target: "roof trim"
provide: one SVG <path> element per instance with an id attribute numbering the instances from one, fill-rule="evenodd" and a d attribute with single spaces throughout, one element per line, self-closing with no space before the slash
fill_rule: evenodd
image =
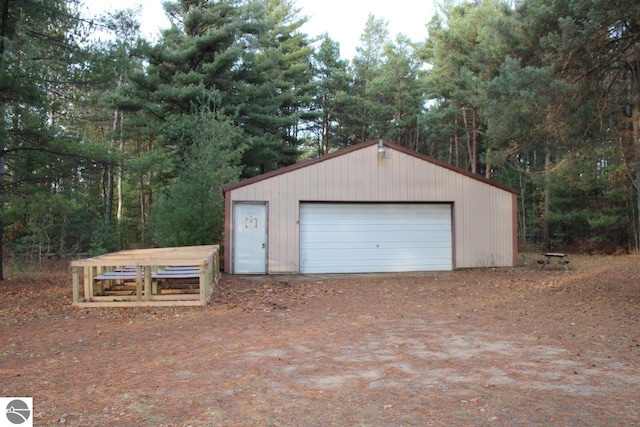
<path id="1" fill-rule="evenodd" d="M 335 158 L 373 145 L 377 145 L 380 139 L 372 139 L 367 141 L 312 159 L 301 162 L 250 178 L 231 184 L 222 187 L 223 193 L 280 175 L 284 174 Z M 461 174 L 476 180 L 518 195 L 518 190 L 508 186 L 491 180 L 479 175 L 436 159 L 430 156 L 422 154 L 399 145 L 383 140 L 385 146 L 395 150 Z"/>

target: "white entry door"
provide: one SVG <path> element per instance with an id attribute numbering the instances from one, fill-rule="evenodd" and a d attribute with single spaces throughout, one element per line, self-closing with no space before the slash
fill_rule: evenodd
<path id="1" fill-rule="evenodd" d="M 267 203 L 235 203 L 233 209 L 233 270 L 235 274 L 266 274 L 267 232 Z"/>

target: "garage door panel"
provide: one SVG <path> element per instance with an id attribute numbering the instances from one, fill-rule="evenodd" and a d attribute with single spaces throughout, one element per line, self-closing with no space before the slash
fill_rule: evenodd
<path id="1" fill-rule="evenodd" d="M 409 245 L 398 243 L 392 245 L 388 244 L 383 245 L 379 248 L 364 245 L 360 243 L 354 243 L 338 247 L 332 247 L 325 245 L 312 251 L 300 251 L 303 257 L 311 258 L 315 254 L 326 256 L 333 254 L 337 257 L 342 254 L 349 255 L 353 255 L 352 251 L 356 250 L 363 255 L 365 254 L 370 257 L 375 256 L 376 258 L 411 257 L 421 258 L 424 255 L 435 256 L 439 258 L 450 258 L 450 254 L 446 253 L 442 254 L 442 250 L 450 248 L 450 246 L 444 243 L 435 245 L 428 246 L 424 244 L 416 245 Z"/>
<path id="2" fill-rule="evenodd" d="M 374 272 L 396 272 L 419 271 L 432 271 L 443 270 L 442 265 L 447 265 L 448 259 L 433 259 L 431 263 L 422 264 L 421 269 L 416 271 L 414 262 L 397 262 L 394 260 L 384 259 L 386 260 L 378 260 L 376 264 L 377 268 Z M 347 261 L 339 261 L 332 265 L 331 273 L 368 273 L 373 272 L 369 266 L 362 264 L 357 264 Z M 315 265 L 309 264 L 305 273 L 327 273 L 324 264 Z"/>
<path id="3" fill-rule="evenodd" d="M 393 222 L 374 222 L 360 221 L 348 223 L 344 222 L 336 223 L 334 219 L 334 223 L 329 222 L 322 224 L 315 224 L 308 226 L 302 227 L 301 230 L 311 232 L 334 232 L 338 231 L 347 232 L 351 232 L 357 230 L 376 232 L 405 230 L 410 231 L 427 231 L 442 230 L 443 227 L 449 226 L 450 222 L 445 221 L 439 222 L 433 222 L 426 224 L 416 224 L 418 223 L 404 224 L 400 223 L 400 220 Z"/>
<path id="4" fill-rule="evenodd" d="M 305 203 L 301 204 L 300 225 L 301 250 L 300 254 L 301 272 L 306 273 L 335 272 L 384 272 L 434 270 L 450 270 L 452 266 L 451 206 L 446 204 L 360 204 Z"/>
<path id="5" fill-rule="evenodd" d="M 341 244 L 343 245 L 358 244 L 375 244 L 386 245 L 395 243 L 399 244 L 414 243 L 418 244 L 425 243 L 425 238 L 429 238 L 428 243 L 442 242 L 448 244 L 449 244 L 450 238 L 445 234 L 439 231 L 437 231 L 428 236 L 421 235 L 420 233 L 408 233 L 403 240 L 401 233 L 394 232 L 384 233 L 379 233 L 375 235 L 361 235 L 357 241 L 347 241 Z M 308 238 L 316 238 L 316 245 L 313 249 L 321 248 L 324 245 L 329 245 L 329 247 L 334 247 L 335 241 L 331 242 L 320 240 L 326 238 L 326 233 L 319 233 L 317 234 L 308 234 Z"/>
<path id="6" fill-rule="evenodd" d="M 434 250 L 430 253 L 426 252 L 421 252 L 420 255 L 409 252 L 401 253 L 403 252 L 381 254 L 380 252 L 370 251 L 363 251 L 363 255 L 367 257 L 370 260 L 377 263 L 398 264 L 402 264 L 406 266 L 422 261 L 425 254 L 429 256 L 429 260 L 433 264 L 438 264 L 443 261 L 447 261 L 449 258 L 442 255 L 441 251 Z M 334 251 L 330 253 L 328 252 L 322 255 L 335 255 L 336 259 L 332 260 L 332 265 L 346 265 L 353 264 L 353 260 L 351 258 L 352 253 L 349 251 Z M 308 259 L 308 263 L 314 260 Z M 425 266 L 430 263 L 425 262 Z M 321 265 L 321 263 L 316 263 L 316 265 Z"/>
<path id="7" fill-rule="evenodd" d="M 378 241 L 357 241 L 345 242 L 337 248 L 335 242 L 324 242 L 315 244 L 313 250 L 301 250 L 301 254 L 319 253 L 323 251 L 329 251 L 334 252 L 340 250 L 370 250 L 385 253 L 391 250 L 395 251 L 406 250 L 411 253 L 415 253 L 418 250 L 425 251 L 429 249 L 446 249 L 450 248 L 450 241 L 444 240 L 427 242 L 421 241 L 413 241 L 409 240 L 378 243 Z M 377 247 L 372 247 L 372 245 L 380 245 Z M 406 244 L 411 243 L 410 247 Z M 447 257 L 449 254 L 445 254 Z"/>
<path id="8" fill-rule="evenodd" d="M 407 218 L 411 219 L 422 220 L 424 219 L 420 213 L 412 212 L 408 212 L 404 215 L 398 212 L 383 212 L 378 211 L 376 218 L 369 217 L 369 213 L 365 210 L 360 210 L 353 212 L 342 210 L 337 210 L 333 213 L 327 212 L 314 212 L 313 214 L 315 218 L 331 222 L 336 214 L 342 215 L 345 221 L 356 222 L 361 221 L 382 222 L 403 220 Z M 445 221 L 449 211 L 443 210 L 434 210 L 430 212 L 433 220 L 439 219 Z"/>
<path id="9" fill-rule="evenodd" d="M 416 232 L 423 233 L 444 231 L 442 229 L 450 224 L 446 222 L 425 224 L 409 224 L 387 223 L 371 223 L 359 222 L 357 223 L 346 224 L 342 223 L 333 225 L 328 223 L 326 224 L 301 227 L 301 231 L 309 233 L 328 233 L 340 232 L 351 233 L 357 231 L 365 231 L 372 234 L 387 233 L 391 232 L 395 233 L 400 232 Z"/>

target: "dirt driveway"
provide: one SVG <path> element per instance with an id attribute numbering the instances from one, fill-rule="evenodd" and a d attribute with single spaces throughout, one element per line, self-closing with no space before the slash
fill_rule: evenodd
<path id="1" fill-rule="evenodd" d="M 0 282 L 0 383 L 3 396 L 34 396 L 35 425 L 250 426 L 472 426 L 483 425 L 510 426 L 540 425 L 575 426 L 639 425 L 640 414 L 640 257 L 572 257 L 572 270 L 538 270 L 533 257 L 525 257 L 526 265 L 511 269 L 488 269 L 438 273 L 330 276 L 223 277 L 210 305 L 202 308 L 104 309 L 72 309 L 70 275 L 52 274 L 33 279 L 16 279 Z"/>

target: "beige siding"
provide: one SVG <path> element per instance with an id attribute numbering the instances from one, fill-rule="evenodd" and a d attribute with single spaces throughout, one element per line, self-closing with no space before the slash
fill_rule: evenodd
<path id="1" fill-rule="evenodd" d="M 377 155 L 377 145 L 370 145 L 361 149 L 230 190 L 226 196 L 232 201 L 266 201 L 269 207 L 268 241 L 268 273 L 299 272 L 299 201 L 424 202 L 453 202 L 454 232 L 455 268 L 498 266 L 508 266 L 513 264 L 515 242 L 513 193 L 409 154 L 387 147 L 385 159 Z"/>

